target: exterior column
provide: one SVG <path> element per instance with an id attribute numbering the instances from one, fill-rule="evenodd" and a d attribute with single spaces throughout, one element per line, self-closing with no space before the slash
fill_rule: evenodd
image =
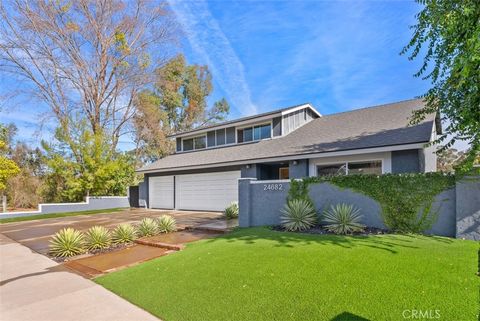
<path id="1" fill-rule="evenodd" d="M 238 201 L 239 209 L 239 227 L 247 227 L 251 226 L 251 182 L 257 180 L 254 178 L 240 178 L 238 182 L 239 186 L 238 193 L 239 193 L 238 197 L 239 203 Z"/>

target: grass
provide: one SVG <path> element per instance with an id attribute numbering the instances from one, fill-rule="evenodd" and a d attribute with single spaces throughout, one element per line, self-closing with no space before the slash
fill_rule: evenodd
<path id="1" fill-rule="evenodd" d="M 40 214 L 36 215 L 19 217 L 7 218 L 0 219 L 0 224 L 16 222 L 35 220 L 53 218 L 65 217 L 70 216 L 86 215 L 103 214 L 112 213 L 120 211 L 126 208 L 112 208 L 114 209 L 92 210 L 85 211 L 69 212 L 58 213 L 46 214 Z"/>
<path id="2" fill-rule="evenodd" d="M 189 244 L 185 250 L 98 278 L 96 282 L 166 321 L 215 320 L 312 320 L 346 321 L 359 320 L 404 320 L 402 313 L 406 310 L 434 311 L 439 309 L 440 317 L 435 320 L 478 320 L 480 278 L 476 274 L 478 266 L 477 255 L 478 246 L 477 242 L 438 237 L 387 235 L 363 237 L 346 237 L 330 235 L 311 235 L 273 231 L 266 228 L 239 229 L 228 235 Z"/>

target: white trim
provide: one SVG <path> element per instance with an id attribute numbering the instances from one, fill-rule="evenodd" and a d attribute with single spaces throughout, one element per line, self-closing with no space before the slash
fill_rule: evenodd
<path id="1" fill-rule="evenodd" d="M 185 170 L 209 168 L 228 166 L 251 164 L 280 161 L 295 160 L 326 157 L 337 156 L 343 156 L 363 154 L 378 152 L 383 152 L 413 149 L 423 149 L 426 143 L 420 143 L 399 145 L 380 147 L 350 150 L 333 152 L 313 153 L 283 156 L 263 158 L 247 160 L 227 162 L 190 166 L 179 167 L 159 169 L 143 170 L 138 170 L 135 172 L 144 173 L 155 173 L 176 171 Z"/>
<path id="2" fill-rule="evenodd" d="M 310 104 L 309 103 L 290 109 L 286 110 L 282 112 L 282 116 L 289 114 L 302 109 L 309 108 L 317 115 L 320 117 L 322 117 L 322 115 Z"/>
<path id="3" fill-rule="evenodd" d="M 348 175 L 348 164 L 353 163 L 375 161 L 381 161 L 381 168 L 382 174 L 391 173 L 391 152 L 383 152 L 379 153 L 368 153 L 362 154 L 341 156 L 310 159 L 309 166 L 309 176 L 317 176 L 317 166 L 326 165 L 342 164 L 346 164 L 346 175 Z"/>
<path id="4" fill-rule="evenodd" d="M 262 184 L 267 183 L 265 184 L 272 183 L 286 183 L 290 182 L 290 179 L 284 179 L 280 180 L 280 179 L 278 180 L 254 180 L 250 183 L 253 184 Z"/>

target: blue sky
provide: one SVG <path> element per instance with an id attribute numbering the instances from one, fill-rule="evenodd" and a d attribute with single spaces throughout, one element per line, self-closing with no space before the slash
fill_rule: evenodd
<path id="1" fill-rule="evenodd" d="M 183 28 L 186 36 L 182 48 L 189 62 L 209 65 L 213 75 L 214 92 L 209 99 L 211 103 L 224 96 L 231 105 L 230 119 L 310 101 L 323 115 L 389 102 L 413 98 L 425 92 L 430 84 L 412 76 L 418 69 L 420 61 L 412 62 L 398 54 L 411 37 L 409 26 L 415 23 L 415 14 L 421 8 L 412 1 L 193 1 L 172 1 L 171 5 Z M 20 129 L 19 138 L 35 143 L 41 138 L 48 137 L 48 128 L 39 129 L 35 102 L 26 99 L 13 110 L 0 107 L 0 118 L 2 122 L 14 121 Z M 124 137 L 122 147 L 130 147 L 129 139 Z M 13 84 L 21 88 L 21 84 Z"/>
<path id="2" fill-rule="evenodd" d="M 236 117 L 311 101 L 323 115 L 376 104 L 412 98 L 425 92 L 429 84 L 412 76 L 417 70 L 420 62 L 412 62 L 398 54 L 411 37 L 409 26 L 415 23 L 414 15 L 420 7 L 412 1 L 364 1 L 360 2 L 328 1 L 202 1 L 190 2 L 178 1 L 173 3 L 174 10 L 185 29 L 188 40 L 184 45 L 190 62 L 207 63 L 213 72 L 215 90 L 214 99 L 224 95 L 232 105 L 231 116 Z"/>

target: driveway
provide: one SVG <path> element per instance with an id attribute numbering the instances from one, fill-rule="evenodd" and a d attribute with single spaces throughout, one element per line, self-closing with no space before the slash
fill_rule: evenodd
<path id="1" fill-rule="evenodd" d="M 11 240 L 0 234 L 0 319 L 12 321 L 78 321 L 82 320 L 99 321 L 130 321 L 134 320 L 149 321 L 158 321 L 158 319 L 147 312 L 123 299 L 91 281 L 69 271 L 65 268 L 51 260 Z"/>
<path id="2" fill-rule="evenodd" d="M 128 209 L 118 212 L 105 214 L 83 215 L 65 217 L 13 223 L 0 224 L 0 233 L 24 245 L 33 250 L 42 254 L 48 254 L 48 249 L 49 241 L 56 232 L 65 227 L 70 227 L 84 231 L 95 225 L 99 225 L 111 228 L 123 223 L 136 223 L 145 217 L 157 217 L 166 214 L 175 217 L 178 226 L 183 227 L 193 227 L 201 225 L 210 224 L 222 220 L 224 214 L 217 212 L 203 212 L 183 211 L 161 210 L 133 209 Z"/>

